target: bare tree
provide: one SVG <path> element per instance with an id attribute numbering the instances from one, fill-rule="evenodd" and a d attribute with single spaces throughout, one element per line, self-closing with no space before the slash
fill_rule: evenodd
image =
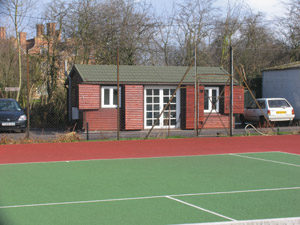
<path id="1" fill-rule="evenodd" d="M 225 68 L 229 66 L 229 46 L 233 44 L 232 42 L 233 42 L 234 35 L 240 28 L 242 24 L 243 18 L 243 5 L 238 1 L 237 1 L 232 4 L 228 1 L 227 8 L 227 10 L 225 18 L 216 20 L 216 24 L 214 30 L 214 34 L 215 38 L 214 41 L 211 46 L 215 53 L 215 58 L 218 59 L 218 64 L 224 67 Z"/>
<path id="2" fill-rule="evenodd" d="M 24 25 L 24 21 L 32 7 L 32 1 L 30 0 L 2 0 L 1 5 L 2 3 L 2 6 L 0 10 L 2 14 L 8 16 L 11 20 L 13 24 L 16 37 L 18 56 L 18 66 L 19 80 L 18 84 L 19 90 L 17 94 L 16 100 L 18 101 L 19 99 L 22 86 L 22 54 L 26 52 L 26 44 L 25 46 L 21 46 L 20 39 L 20 35 L 19 33 L 22 29 L 22 25 Z"/>
<path id="3" fill-rule="evenodd" d="M 97 1 L 91 0 L 87 0 L 81 1 L 75 0 L 68 4 L 67 17 L 64 21 L 65 37 L 67 44 L 67 50 L 70 54 L 73 63 L 80 63 L 89 64 L 91 60 L 91 56 L 97 47 L 96 34 L 101 31 L 97 31 L 96 27 L 97 23 L 101 23 L 103 21 L 97 21 L 96 14 L 98 5 Z"/>
<path id="4" fill-rule="evenodd" d="M 114 64 L 116 60 L 116 51 L 119 46 L 121 63 L 126 64 L 135 64 L 143 58 L 143 54 L 146 52 L 149 42 L 152 38 L 154 32 L 153 30 L 154 24 L 149 13 L 149 5 L 143 2 L 136 2 L 132 0 L 118 0 L 99 2 L 91 0 L 80 1 L 76 0 L 70 5 L 68 12 L 68 19 L 66 23 L 66 32 L 70 45 L 70 50 L 74 58 L 74 62 L 78 62 L 83 63 Z"/>
<path id="5" fill-rule="evenodd" d="M 283 17 L 279 17 L 278 19 L 278 23 L 280 28 L 280 32 L 283 38 L 282 42 L 285 43 L 290 52 L 290 61 L 299 61 L 300 59 L 300 1 L 298 0 L 289 0 L 289 1 L 286 5 L 285 3 L 286 9 L 286 15 Z"/>
<path id="6" fill-rule="evenodd" d="M 17 75 L 18 73 L 17 67 L 18 63 L 18 55 L 16 51 L 15 52 L 14 44 L 11 40 L 7 39 L 8 40 L 0 40 L 0 97 L 14 97 L 9 93 L 5 93 L 1 91 L 6 87 L 9 87 L 15 85 L 14 83 L 16 79 L 18 79 Z"/>
<path id="7" fill-rule="evenodd" d="M 158 19 L 157 23 L 157 30 L 154 39 L 155 46 L 159 47 L 158 48 L 157 51 L 161 52 L 163 56 L 163 59 L 164 65 L 170 65 L 172 58 L 170 57 L 172 49 L 174 45 L 174 35 L 175 15 L 175 5 L 173 5 L 173 7 L 172 11 L 168 17 L 166 18 L 162 17 Z M 166 15 L 166 13 L 163 14 Z"/>
<path id="8" fill-rule="evenodd" d="M 261 71 L 267 68 L 285 63 L 286 58 L 284 52 L 283 54 L 284 47 L 281 43 L 276 40 L 276 37 L 273 32 L 268 25 L 269 24 L 264 23 L 265 19 L 264 15 L 260 13 L 249 13 L 245 18 L 243 22 L 242 26 L 239 30 L 239 37 L 235 41 L 234 45 L 235 65 L 242 65 L 245 70 L 247 78 L 251 88 L 257 92 L 257 97 L 261 97 L 261 89 L 262 75 Z"/>
<path id="9" fill-rule="evenodd" d="M 151 5 L 144 2 L 136 2 L 132 0 L 115 0 L 111 1 L 106 1 L 97 12 L 102 13 L 97 17 L 104 21 L 105 26 L 101 25 L 99 31 L 100 29 L 103 33 L 99 36 L 102 41 L 102 51 L 107 52 L 113 58 L 109 59 L 114 63 L 116 54 L 116 48 L 118 45 L 120 52 L 120 59 L 121 63 L 129 65 L 140 63 L 143 61 L 143 55 L 148 51 L 148 44 L 153 38 L 155 24 L 149 12 L 151 11 Z M 98 54 L 99 58 L 102 62 L 101 55 Z"/>
<path id="10" fill-rule="evenodd" d="M 46 50 L 44 54 L 46 67 L 44 68 L 45 78 L 45 82 L 47 89 L 48 101 L 51 101 L 53 94 L 57 88 L 57 82 L 61 73 L 60 68 L 63 64 L 63 59 L 64 55 L 62 44 L 62 36 L 64 25 L 65 27 L 64 20 L 67 15 L 68 5 L 63 1 L 59 0 L 55 0 L 47 5 L 45 12 L 45 19 L 53 22 L 47 24 L 47 34 L 43 36 L 47 40 L 47 45 Z"/>
<path id="11" fill-rule="evenodd" d="M 212 31 L 213 25 L 213 18 L 216 12 L 216 8 L 214 6 L 216 0 L 187 0 L 182 4 L 180 4 L 176 18 L 177 28 L 176 34 L 178 45 L 181 51 L 182 65 L 189 65 L 191 60 L 194 56 L 195 45 L 197 49 L 200 49 L 207 44 L 207 39 Z"/>
<path id="12" fill-rule="evenodd" d="M 268 28 L 263 22 L 264 16 L 259 13 L 257 14 L 250 14 L 246 17 L 240 30 L 239 29 L 240 35 L 238 42 L 236 43 L 236 47 L 241 49 L 237 52 L 239 55 L 238 61 L 243 64 L 247 74 L 253 78 L 260 74 L 260 70 L 264 67 L 269 66 L 272 59 L 271 54 L 275 55 L 274 48 L 276 46 L 276 42 L 274 38 L 270 32 Z"/>

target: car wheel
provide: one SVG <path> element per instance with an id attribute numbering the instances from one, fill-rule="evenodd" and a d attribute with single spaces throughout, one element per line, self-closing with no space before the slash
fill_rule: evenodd
<path id="1" fill-rule="evenodd" d="M 266 127 L 266 118 L 265 120 L 264 116 L 261 116 L 259 120 L 259 127 L 263 127 L 261 128 Z"/>

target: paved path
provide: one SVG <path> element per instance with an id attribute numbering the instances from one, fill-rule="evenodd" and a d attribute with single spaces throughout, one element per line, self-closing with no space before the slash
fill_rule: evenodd
<path id="1" fill-rule="evenodd" d="M 55 139 L 56 137 L 67 133 L 67 132 L 63 130 L 53 129 L 31 129 L 30 134 L 31 139 L 42 139 L 44 140 Z M 155 130 L 151 133 L 150 137 L 160 138 L 164 138 L 170 136 L 195 137 L 195 133 L 194 130 L 189 130 L 171 129 L 170 132 L 167 128 L 163 130 Z M 97 132 L 89 132 L 89 140 L 117 139 L 117 131 L 99 131 Z M 229 136 L 229 130 L 219 129 L 203 129 L 199 136 L 202 137 L 216 137 Z M 120 138 L 144 138 L 147 134 L 149 130 L 145 130 L 141 131 L 120 131 Z M 0 139 L 3 138 L 23 139 L 25 137 L 25 133 L 21 133 L 11 132 L 12 133 L 4 132 L 0 132 Z M 290 127 L 279 127 L 279 131 L 293 132 L 295 133 L 300 132 L 300 127 L 292 126 Z M 242 126 L 237 126 L 237 128 L 233 130 L 233 135 L 245 135 L 245 130 Z M 77 132 L 83 140 L 87 139 L 87 132 Z M 247 130 L 252 134 L 256 133 L 251 127 Z M 269 133 L 273 130 L 269 129 L 264 129 L 265 133 Z M 277 127 L 273 129 L 277 133 Z"/>

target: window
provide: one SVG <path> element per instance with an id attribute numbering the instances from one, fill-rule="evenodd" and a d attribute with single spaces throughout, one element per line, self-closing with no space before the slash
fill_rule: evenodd
<path id="1" fill-rule="evenodd" d="M 104 108 L 117 108 L 117 87 L 102 87 L 101 90 L 101 107 Z M 121 108 L 121 87 L 119 90 L 120 94 L 119 98 L 120 106 Z"/>
<path id="2" fill-rule="evenodd" d="M 7 99 L 4 99 L 0 101 L 0 111 L 20 111 L 22 110 L 16 101 Z"/>
<path id="3" fill-rule="evenodd" d="M 247 108 L 252 109 L 257 109 L 258 107 L 255 101 L 254 101 L 252 102 L 251 102 Z"/>
<path id="4" fill-rule="evenodd" d="M 268 100 L 269 107 L 272 108 L 280 108 L 291 107 L 289 104 L 289 103 L 284 100 Z"/>
<path id="5" fill-rule="evenodd" d="M 259 105 L 261 109 L 265 109 L 266 108 L 265 103 L 265 101 L 263 100 L 258 100 L 256 104 L 256 101 L 251 102 L 249 106 L 246 108 L 251 109 L 259 109 L 259 107 L 258 106 Z M 257 104 L 258 102 L 258 105 Z"/>
<path id="6" fill-rule="evenodd" d="M 207 87 L 206 89 L 205 87 L 204 100 L 204 112 L 218 112 L 219 110 L 219 88 L 217 87 Z"/>
<path id="7" fill-rule="evenodd" d="M 266 108 L 265 105 L 265 101 L 258 101 L 258 103 L 261 109 L 265 109 Z M 258 108 L 258 107 L 257 106 L 257 108 Z"/>
<path id="8" fill-rule="evenodd" d="M 144 91 L 145 97 L 144 96 L 145 102 L 145 122 L 144 124 L 145 128 L 151 128 L 155 123 L 157 119 L 161 112 L 167 104 L 175 90 L 175 87 L 171 87 L 163 86 L 164 87 L 156 86 L 147 86 Z M 169 106 L 164 112 L 158 120 L 156 124 L 156 128 L 169 128 L 167 127 L 174 128 L 180 126 L 179 118 L 180 112 L 180 90 L 178 90 L 171 101 Z"/>

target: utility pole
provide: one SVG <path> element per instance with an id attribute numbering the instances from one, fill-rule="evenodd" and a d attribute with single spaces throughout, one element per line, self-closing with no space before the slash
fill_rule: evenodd
<path id="1" fill-rule="evenodd" d="M 28 49 L 27 51 L 26 57 L 27 71 L 27 105 L 26 103 L 27 111 L 27 123 L 26 134 L 26 138 L 29 139 L 30 137 L 30 102 L 29 104 L 30 98 L 30 89 L 29 72 L 29 58 Z"/>
<path id="2" fill-rule="evenodd" d="M 234 74 L 233 67 L 233 50 L 231 44 L 230 46 L 230 136 L 233 136 L 233 72 Z"/>

